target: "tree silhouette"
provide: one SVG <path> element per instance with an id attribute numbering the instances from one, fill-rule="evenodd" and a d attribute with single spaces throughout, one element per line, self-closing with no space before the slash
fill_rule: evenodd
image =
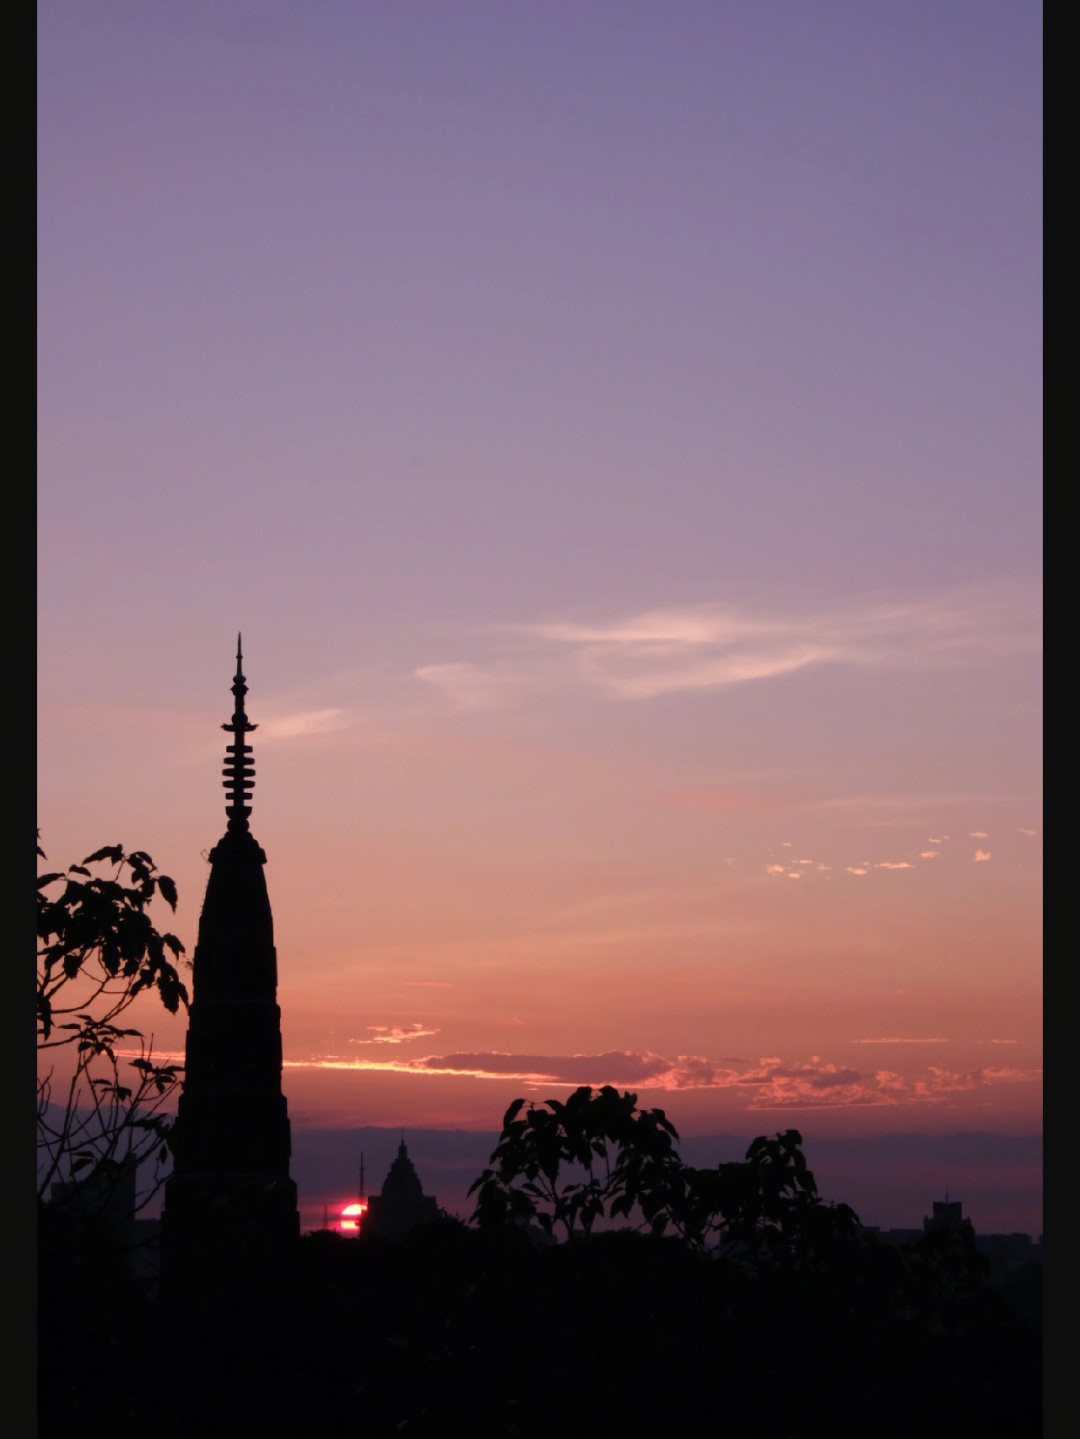
<path id="1" fill-rule="evenodd" d="M 792 1128 L 771 1138 L 759 1136 L 751 1144 L 742 1163 L 721 1163 L 714 1169 L 695 1169 L 681 1166 L 671 1171 L 664 1210 L 677 1232 L 699 1245 L 712 1237 L 730 1242 L 756 1253 L 795 1254 L 807 1259 L 812 1252 L 831 1250 L 837 1242 L 855 1237 L 859 1226 L 856 1214 L 848 1205 L 823 1204 L 801 1148 L 802 1136 Z"/>
<path id="2" fill-rule="evenodd" d="M 174 934 L 158 932 L 147 910 L 157 894 L 175 911 L 176 889 L 171 877 L 158 873 L 148 854 L 107 845 L 66 871 L 39 873 L 37 891 L 38 1197 L 43 1200 L 54 1179 L 76 1177 L 107 1187 L 122 1165 L 154 1160 L 153 1182 L 139 1197 L 138 1208 L 145 1204 L 161 1182 L 171 1124 L 161 1109 L 179 1083 L 178 1066 L 154 1058 L 152 1039 L 120 1021 L 141 992 L 153 990 L 171 1014 L 187 1003 L 187 992 L 177 967 L 184 947 Z M 88 865 L 112 865 L 112 874 L 93 875 Z"/>
<path id="3" fill-rule="evenodd" d="M 518 1098 L 506 1111 L 499 1143 L 469 1193 L 479 1191 L 474 1219 L 483 1227 L 534 1220 L 549 1234 L 560 1224 L 571 1239 L 578 1230 L 588 1235 L 598 1219 L 629 1216 L 636 1203 L 648 1224 L 658 1219 L 668 1192 L 669 1171 L 679 1164 L 673 1143 L 679 1136 L 661 1109 L 637 1110 L 637 1095 L 605 1086 L 594 1094 L 590 1086 L 581 1086 L 564 1103 L 549 1098 L 542 1108 Z"/>
<path id="4" fill-rule="evenodd" d="M 519 1098 L 506 1111 L 499 1143 L 469 1193 L 479 1192 L 473 1220 L 484 1228 L 535 1221 L 549 1234 L 560 1224 L 569 1239 L 579 1232 L 588 1236 L 597 1220 L 629 1219 L 636 1209 L 642 1226 L 659 1235 L 670 1230 L 697 1247 L 719 1240 L 759 1256 L 808 1258 L 814 1253 L 826 1254 L 858 1232 L 858 1218 L 848 1205 L 824 1205 L 803 1153 L 801 1134 L 796 1129 L 753 1140 L 743 1161 L 700 1170 L 683 1165 L 677 1151 L 678 1133 L 661 1109 L 637 1110 L 637 1095 L 606 1086 L 596 1092 L 583 1085 L 563 1103 L 551 1098 L 540 1107 Z"/>

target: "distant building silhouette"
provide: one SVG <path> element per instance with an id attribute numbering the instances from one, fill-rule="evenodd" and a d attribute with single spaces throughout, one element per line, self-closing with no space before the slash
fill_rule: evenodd
<path id="1" fill-rule="evenodd" d="M 174 1138 L 175 1170 L 166 1185 L 162 1234 L 165 1273 L 178 1274 L 196 1261 L 237 1251 L 266 1257 L 299 1238 L 297 1187 L 289 1175 L 290 1129 L 282 1083 L 282 1049 L 272 917 L 263 868 L 267 857 L 248 829 L 255 766 L 246 735 L 257 727 L 246 718 L 244 698 L 247 689 L 238 639 L 234 714 L 222 728 L 232 734 L 223 771 L 227 798 L 228 830 L 209 855 L 211 865 L 194 954 L 185 1073 Z"/>
<path id="2" fill-rule="evenodd" d="M 898 1229 L 883 1230 L 876 1226 L 862 1226 L 865 1232 L 874 1234 L 884 1242 L 899 1247 L 915 1246 L 925 1235 L 951 1230 L 955 1231 L 970 1230 L 976 1249 L 989 1261 L 990 1275 L 994 1282 L 1007 1285 L 1019 1275 L 1023 1276 L 1037 1269 L 1041 1274 L 1042 1258 L 1041 1236 L 1034 1244 L 1028 1233 L 982 1234 L 975 1231 L 971 1219 L 964 1216 L 961 1201 L 950 1201 L 947 1195 L 945 1201 L 933 1201 L 931 1216 L 924 1216 L 922 1229 Z M 1013 1298 L 1037 1323 L 1041 1324 L 1041 1289 L 1037 1304 L 1031 1303 L 1026 1296 L 1014 1293 Z"/>
<path id="3" fill-rule="evenodd" d="M 58 1214 L 94 1221 L 99 1225 L 99 1236 L 115 1255 L 123 1271 L 131 1277 L 148 1278 L 156 1276 L 159 1268 L 160 1220 L 136 1218 L 138 1161 L 129 1154 L 115 1164 L 100 1166 L 87 1178 L 53 1182 L 49 1192 L 49 1204 Z"/>
<path id="4" fill-rule="evenodd" d="M 365 1234 L 377 1234 L 385 1237 L 396 1238 L 421 1225 L 432 1223 L 440 1218 L 440 1213 L 436 1199 L 423 1193 L 421 1182 L 409 1157 L 403 1136 L 397 1154 L 386 1176 L 380 1194 L 367 1200 L 367 1209 L 362 1218 L 361 1231 Z"/>
<path id="5" fill-rule="evenodd" d="M 931 1232 L 948 1229 L 959 1230 L 964 1224 L 962 1209 L 962 1203 L 958 1201 L 949 1202 L 947 1195 L 945 1201 L 933 1201 L 932 1208 L 932 1216 L 923 1218 L 923 1232 Z"/>

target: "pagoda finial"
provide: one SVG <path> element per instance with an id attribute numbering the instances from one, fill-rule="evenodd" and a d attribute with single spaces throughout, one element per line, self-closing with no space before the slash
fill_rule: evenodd
<path id="1" fill-rule="evenodd" d="M 230 830 L 247 830 L 251 811 L 250 798 L 254 785 L 254 762 L 251 748 L 244 736 L 258 727 L 247 719 L 244 700 L 248 688 L 242 669 L 241 633 L 238 633 L 237 652 L 237 665 L 232 688 L 235 701 L 233 715 L 229 722 L 222 724 L 222 728 L 234 735 L 234 742 L 227 745 L 223 777 L 228 801 L 226 807 Z"/>

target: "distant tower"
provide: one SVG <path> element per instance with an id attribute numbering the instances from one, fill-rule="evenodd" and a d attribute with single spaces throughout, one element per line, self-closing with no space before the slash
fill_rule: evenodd
<path id="1" fill-rule="evenodd" d="M 290 1129 L 282 1083 L 282 1049 L 272 917 L 263 868 L 267 857 L 248 829 L 255 766 L 246 735 L 257 727 L 247 719 L 243 699 L 247 690 L 238 638 L 234 715 L 221 727 L 232 734 L 223 771 L 229 826 L 209 856 L 211 865 L 194 954 L 185 1072 L 176 1125 L 174 1172 L 166 1184 L 162 1234 L 164 1270 L 178 1275 L 202 1256 L 217 1263 L 231 1255 L 266 1260 L 289 1246 L 300 1236 L 296 1186 L 289 1175 Z"/>
<path id="2" fill-rule="evenodd" d="M 437 1221 L 439 1217 L 438 1200 L 423 1193 L 421 1182 L 408 1156 L 403 1133 L 396 1157 L 389 1170 L 380 1194 L 370 1198 L 362 1226 L 364 1233 L 396 1238 L 419 1226 Z"/>

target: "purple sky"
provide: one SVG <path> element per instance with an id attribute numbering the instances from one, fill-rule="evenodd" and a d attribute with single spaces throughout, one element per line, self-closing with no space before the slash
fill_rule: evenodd
<path id="1" fill-rule="evenodd" d="M 108 842 L 146 849 L 181 885 L 180 936 L 193 947 L 208 850 L 224 825 L 218 762 L 236 629 L 244 629 L 258 776 L 252 827 L 270 856 L 290 1108 L 296 1124 L 494 1127 L 526 1074 L 568 1085 L 622 1053 L 626 1085 L 652 1075 L 680 1129 L 697 1134 L 799 1126 L 839 1136 L 965 1129 L 1037 1134 L 1041 1094 L 1039 626 L 1041 30 L 1035 4 L 459 3 L 43 3 L 40 33 L 40 824 L 50 860 L 65 864 Z"/>

